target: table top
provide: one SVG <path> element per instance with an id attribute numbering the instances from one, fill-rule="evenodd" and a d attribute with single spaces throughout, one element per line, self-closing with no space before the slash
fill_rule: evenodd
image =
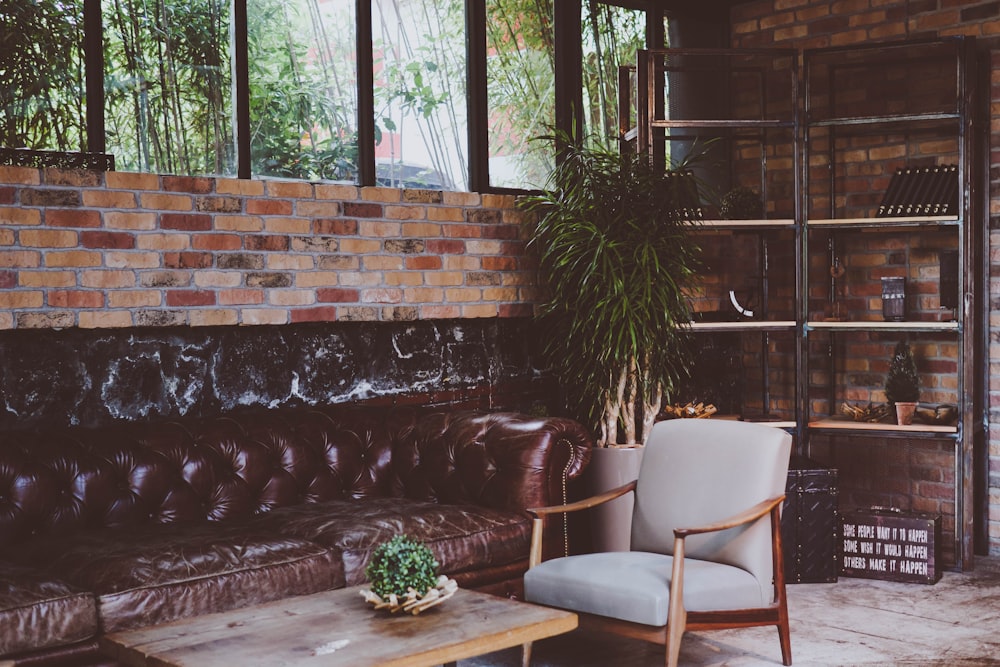
<path id="1" fill-rule="evenodd" d="M 417 615 L 376 611 L 361 597 L 360 586 L 289 598 L 257 606 L 185 619 L 166 624 L 106 635 L 99 640 L 102 652 L 131 667 L 241 667 L 291 665 L 334 667 L 397 666 L 419 667 L 444 664 L 567 632 L 576 628 L 578 620 L 573 613 L 462 589 L 448 600 Z"/>

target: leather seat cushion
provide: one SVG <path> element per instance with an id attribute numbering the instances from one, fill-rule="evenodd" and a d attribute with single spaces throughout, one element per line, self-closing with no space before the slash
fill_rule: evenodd
<path id="1" fill-rule="evenodd" d="M 108 530 L 79 534 L 60 542 L 52 538 L 21 545 L 16 558 L 37 564 L 46 574 L 58 577 L 96 594 L 102 631 L 109 632 L 167 622 L 171 620 L 261 603 L 293 595 L 307 594 L 342 586 L 345 578 L 338 558 L 323 547 L 303 540 L 262 531 L 242 522 L 238 524 L 216 523 L 151 525 L 118 531 Z"/>
<path id="2" fill-rule="evenodd" d="M 645 552 L 609 552 L 573 556 L 546 561 L 528 571 L 524 577 L 525 599 L 530 602 L 655 626 L 664 626 L 668 621 L 669 593 L 673 561 L 671 556 Z M 761 587 L 755 576 L 734 566 L 685 558 L 685 573 L 683 585 L 684 606 L 689 611 L 724 610 L 760 607 L 771 603 L 761 597 Z"/>
<path id="3" fill-rule="evenodd" d="M 397 534 L 405 534 L 426 544 L 438 559 L 441 574 L 451 575 L 472 569 L 480 570 L 526 560 L 529 552 L 531 525 L 527 515 L 515 512 L 491 509 L 482 506 L 442 504 L 396 498 L 368 498 L 358 501 L 340 500 L 278 508 L 261 517 L 259 524 L 282 534 L 316 542 L 342 554 L 346 586 L 366 583 L 364 571 L 375 548 Z"/>
<path id="4" fill-rule="evenodd" d="M 94 596 L 61 581 L 52 579 L 30 568 L 0 562 L 0 656 L 31 650 L 56 647 L 81 641 L 96 636 L 98 629 L 97 603 Z"/>

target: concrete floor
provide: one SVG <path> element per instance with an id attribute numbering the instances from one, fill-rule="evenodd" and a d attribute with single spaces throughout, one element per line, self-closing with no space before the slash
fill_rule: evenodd
<path id="1" fill-rule="evenodd" d="M 837 583 L 788 585 L 793 665 L 823 667 L 865 665 L 918 667 L 963 667 L 1000 665 L 1000 557 L 978 557 L 973 571 L 964 573 L 945 572 L 935 585 L 907 584 L 841 577 Z M 651 667 L 664 664 L 662 648 L 636 640 L 575 632 L 535 643 L 533 667 Z M 705 667 L 749 667 L 782 665 L 776 629 L 770 627 L 686 634 L 681 653 L 681 664 Z M 460 667 L 513 667 L 521 664 L 519 648 L 458 662 Z"/>

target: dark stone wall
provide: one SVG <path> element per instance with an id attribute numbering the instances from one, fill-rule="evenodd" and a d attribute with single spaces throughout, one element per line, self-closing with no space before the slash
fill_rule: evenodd
<path id="1" fill-rule="evenodd" d="M 0 335 L 0 430 L 74 425 L 97 426 L 120 420 L 213 415 L 244 406 L 285 406 L 351 402 L 455 403 L 469 406 L 528 410 L 539 397 L 552 394 L 541 389 L 546 380 L 539 369 L 530 319 L 464 319 L 405 322 L 337 322 L 276 326 L 134 329 L 13 330 Z"/>

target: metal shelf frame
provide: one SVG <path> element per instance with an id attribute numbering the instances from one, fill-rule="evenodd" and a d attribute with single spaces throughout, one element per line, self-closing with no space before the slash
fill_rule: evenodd
<path id="1" fill-rule="evenodd" d="M 982 440 L 986 425 L 983 331 L 987 318 L 982 296 L 987 252 L 983 232 L 985 213 L 978 192 L 983 177 L 982 158 L 975 149 L 973 126 L 981 122 L 975 93 L 978 84 L 975 39 L 958 37 L 926 41 L 928 49 L 919 49 L 921 42 L 907 41 L 861 47 L 812 49 L 803 52 L 804 101 L 802 199 L 801 269 L 803 285 L 809 285 L 809 257 L 817 252 L 809 243 L 813 230 L 835 230 L 836 234 L 889 233 L 906 229 L 913 233 L 948 229 L 957 236 L 960 291 L 954 322 L 911 321 L 901 322 L 843 321 L 809 321 L 809 290 L 800 291 L 801 350 L 800 395 L 802 414 L 809 414 L 810 383 L 809 358 L 811 334 L 821 332 L 830 342 L 842 332 L 897 332 L 907 335 L 955 336 L 956 348 L 958 423 L 954 426 L 923 426 L 901 427 L 885 424 L 868 425 L 810 416 L 802 437 L 807 454 L 811 433 L 839 433 L 890 438 L 927 438 L 952 440 L 953 448 L 956 568 L 964 570 L 973 567 L 976 525 L 974 497 L 977 450 L 985 446 Z M 958 151 L 959 215 L 909 218 L 872 218 L 838 217 L 835 173 L 836 157 L 835 137 L 840 133 L 899 134 L 910 128 L 925 133 L 928 127 L 954 140 Z M 928 54 L 952 58 L 956 88 L 952 108 L 930 112 L 831 117 L 813 111 L 814 96 L 833 109 L 835 90 L 817 91 L 812 80 L 814 62 L 832 80 L 838 57 L 850 58 L 850 67 L 877 68 L 887 63 L 897 67 L 909 58 L 928 60 Z M 825 133 L 829 212 L 823 219 L 809 219 L 810 169 L 812 131 L 820 127 Z M 832 366 L 835 346 L 828 342 Z M 827 252 L 826 242 L 820 252 Z"/>

